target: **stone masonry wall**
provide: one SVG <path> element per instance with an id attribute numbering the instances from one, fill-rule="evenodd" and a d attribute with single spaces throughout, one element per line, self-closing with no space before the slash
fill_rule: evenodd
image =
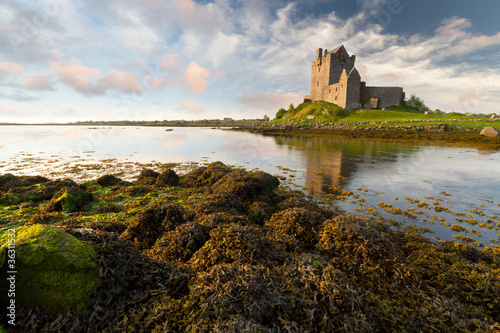
<path id="1" fill-rule="evenodd" d="M 361 88 L 361 106 L 365 108 L 370 108 L 370 98 L 379 98 L 379 108 L 387 107 L 395 105 L 400 105 L 401 101 L 403 97 L 403 88 L 399 87 L 375 87 L 367 86 Z"/>

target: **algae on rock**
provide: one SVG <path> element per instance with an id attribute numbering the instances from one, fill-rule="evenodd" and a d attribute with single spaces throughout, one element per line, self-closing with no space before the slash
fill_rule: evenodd
<path id="1" fill-rule="evenodd" d="M 30 308 L 37 306 L 47 312 L 54 313 L 63 313 L 73 308 L 80 308 L 101 283 L 98 274 L 98 256 L 93 247 L 80 241 L 73 236 L 57 228 L 39 225 L 16 228 L 16 241 L 15 245 L 16 253 L 16 304 L 21 307 Z M 4 258 L 8 247 L 7 232 L 0 239 L 0 258 Z M 8 271 L 3 267 L 5 260 L 0 263 L 2 275 Z M 2 285 L 6 279 L 2 276 Z"/>

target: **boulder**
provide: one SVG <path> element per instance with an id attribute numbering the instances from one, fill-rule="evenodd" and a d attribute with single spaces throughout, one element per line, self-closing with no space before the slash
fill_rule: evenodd
<path id="1" fill-rule="evenodd" d="M 315 116 L 313 115 L 309 115 L 305 118 L 309 120 L 315 119 Z"/>
<path id="2" fill-rule="evenodd" d="M 136 181 L 138 184 L 145 185 L 152 185 L 155 183 L 157 178 L 160 174 L 157 172 L 153 170 L 149 169 L 145 169 L 141 171 L 141 172 L 138 176 Z"/>
<path id="3" fill-rule="evenodd" d="M 493 127 L 484 127 L 482 131 L 481 130 L 480 135 L 491 137 L 495 137 L 500 136 L 500 131 Z"/>
<path id="4" fill-rule="evenodd" d="M 87 205 L 93 201 L 92 193 L 85 191 L 78 187 L 64 187 L 58 192 L 53 196 L 46 209 L 46 211 L 50 212 L 59 211 L 64 211 L 70 213 L 80 211 Z"/>
<path id="5" fill-rule="evenodd" d="M 119 178 L 112 175 L 104 175 L 100 177 L 95 181 L 101 186 L 105 186 L 105 187 L 119 184 L 122 180 Z"/>
<path id="6" fill-rule="evenodd" d="M 169 169 L 164 171 L 156 178 L 156 180 L 155 185 L 161 187 L 171 186 L 175 186 L 179 185 L 179 177 L 173 170 Z"/>
<path id="7" fill-rule="evenodd" d="M 30 308 L 37 306 L 43 311 L 51 313 L 64 313 L 71 309 L 82 310 L 85 302 L 99 286 L 101 282 L 98 276 L 98 256 L 93 247 L 80 241 L 73 236 L 54 227 L 38 225 L 15 228 L 15 247 L 11 245 L 12 235 L 9 231 L 4 232 L 0 238 L 0 266 L 10 265 L 1 269 L 1 284 L 3 288 L 8 278 L 12 275 L 8 271 L 15 270 L 15 296 L 16 306 Z M 14 266 L 10 266 L 11 262 L 7 260 L 13 260 Z M 10 256 L 15 253 L 15 260 Z M 14 252 L 8 250 L 14 248 Z"/>

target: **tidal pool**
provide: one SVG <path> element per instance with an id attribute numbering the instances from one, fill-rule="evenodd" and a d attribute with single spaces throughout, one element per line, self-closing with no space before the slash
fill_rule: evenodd
<path id="1" fill-rule="evenodd" d="M 478 151 L 474 149 L 424 146 L 356 141 L 345 141 L 321 138 L 276 137 L 208 128 L 174 128 L 171 132 L 162 127 L 14 126 L 0 126 L 0 174 L 11 173 L 17 175 L 41 175 L 51 178 L 93 179 L 105 174 L 113 174 L 125 179 L 134 179 L 143 167 L 155 168 L 164 163 L 181 163 L 176 169 L 181 172 L 192 165 L 219 161 L 251 170 L 256 168 L 279 176 L 283 184 L 299 189 L 328 205 L 332 203 L 344 211 L 386 219 L 390 223 L 426 227 L 436 232 L 429 237 L 447 239 L 460 238 L 464 241 L 481 242 L 485 245 L 499 242 L 500 210 L 500 162 L 498 153 Z"/>

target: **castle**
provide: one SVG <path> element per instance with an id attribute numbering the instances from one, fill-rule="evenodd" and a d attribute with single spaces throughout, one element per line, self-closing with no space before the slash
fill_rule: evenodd
<path id="1" fill-rule="evenodd" d="M 312 64 L 311 71 L 311 90 L 310 95 L 305 96 L 304 99 L 314 101 L 321 100 L 333 103 L 345 109 L 368 108 L 382 108 L 395 105 L 400 105 L 403 98 L 403 89 L 400 87 L 378 87 L 366 86 L 366 82 L 361 81 L 360 74 L 354 66 L 355 60 L 355 55 L 349 56 L 344 46 L 342 45 L 329 52 L 325 49 L 323 54 L 322 48 L 318 48 L 316 59 Z"/>

